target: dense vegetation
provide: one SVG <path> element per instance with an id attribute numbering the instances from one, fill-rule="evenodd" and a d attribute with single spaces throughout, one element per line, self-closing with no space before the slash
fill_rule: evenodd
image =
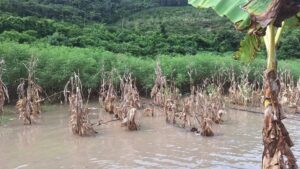
<path id="1" fill-rule="evenodd" d="M 57 46 L 61 45 L 75 47 L 98 47 L 116 53 L 128 53 L 138 56 L 154 56 L 160 54 L 174 55 L 175 54 L 196 54 L 201 51 L 215 51 L 219 52 L 234 51 L 239 47 L 239 43 L 243 35 L 232 28 L 232 24 L 224 18 L 220 18 L 212 10 L 198 10 L 187 5 L 187 0 L 115 0 L 103 1 L 87 0 L 83 1 L 79 0 L 72 1 L 60 0 L 5 0 L 0 2 L 0 41 L 15 41 L 19 43 L 46 43 Z M 279 57 L 284 58 L 300 58 L 300 52 L 299 30 L 293 31 L 286 31 L 284 42 L 279 48 Z"/>
<path id="2" fill-rule="evenodd" d="M 4 80 L 9 85 L 10 91 L 15 89 L 21 77 L 25 77 L 23 63 L 32 55 L 39 56 L 38 81 L 49 93 L 61 90 L 62 86 L 66 81 L 72 71 L 80 71 L 85 87 L 91 87 L 96 90 L 98 86 L 100 66 L 104 64 L 107 71 L 114 67 L 121 73 L 128 71 L 132 71 L 141 89 L 146 94 L 152 85 L 155 59 L 159 59 L 162 63 L 163 68 L 167 75 L 175 80 L 180 88 L 184 90 L 188 88 L 188 79 L 186 71 L 191 65 L 195 67 L 198 73 L 197 81 L 210 76 L 214 68 L 214 63 L 234 65 L 238 67 L 235 61 L 231 60 L 230 55 L 238 49 L 243 33 L 234 30 L 232 24 L 225 18 L 220 18 L 212 10 L 199 10 L 187 6 L 187 0 L 73 0 L 2 0 L 0 4 L 0 57 L 4 57 L 7 63 L 7 68 Z M 282 43 L 279 47 L 279 58 L 300 58 L 300 28 L 292 31 L 286 30 Z M 299 61 L 288 61 L 295 75 L 299 74 L 295 64 Z M 262 60 L 258 60 L 250 67 L 262 69 Z"/>
<path id="3" fill-rule="evenodd" d="M 159 7 L 140 12 L 130 16 L 115 23 L 107 25 L 103 23 L 90 23 L 84 26 L 79 25 L 71 22 L 65 22 L 28 16 L 24 17 L 4 15 L 0 18 L 0 37 L 1 41 L 7 40 L 12 41 L 16 41 L 20 43 L 32 43 L 36 41 L 53 45 L 60 45 L 80 47 L 101 47 L 109 51 L 117 53 L 130 53 L 137 56 L 154 56 L 158 54 L 195 54 L 200 51 L 217 51 L 221 52 L 228 51 L 232 51 L 237 49 L 241 38 L 241 34 L 233 30 L 231 25 L 223 19 L 216 17 L 211 17 L 215 15 L 210 11 L 201 13 L 192 7 L 173 7 L 171 8 Z"/>
<path id="4" fill-rule="evenodd" d="M 138 0 L 79 0 L 74 0 L 70 1 L 66 0 L 3 0 L 0 7 L 1 11 L 9 12 L 22 17 L 27 16 L 32 16 L 66 21 L 76 23 L 84 23 L 89 21 L 93 21 L 104 22 L 109 23 L 114 22 L 124 16 L 129 15 L 138 11 L 158 5 L 158 2 L 147 0 L 142 1 Z"/>
<path id="5" fill-rule="evenodd" d="M 3 79 L 8 85 L 9 91 L 14 91 L 19 83 L 18 79 L 26 77 L 26 70 L 23 64 L 27 62 L 32 55 L 38 56 L 37 82 L 43 86 L 45 92 L 50 93 L 58 92 L 62 90 L 64 85 L 68 80 L 72 72 L 80 71 L 80 75 L 85 89 L 92 88 L 94 92 L 97 92 L 101 75 L 100 70 L 108 71 L 115 69 L 121 74 L 131 71 L 141 93 L 148 94 L 153 85 L 155 76 L 154 71 L 156 61 L 160 61 L 164 73 L 169 79 L 173 79 L 178 87 L 183 91 L 187 91 L 189 87 L 189 78 L 186 70 L 192 69 L 196 71 L 195 78 L 198 84 L 205 79 L 210 77 L 219 72 L 215 70 L 223 71 L 232 68 L 241 73 L 244 68 L 239 62 L 232 59 L 230 53 L 223 55 L 211 53 L 201 53 L 194 55 L 169 57 L 165 55 L 158 56 L 156 60 L 144 58 L 137 58 L 131 55 L 117 54 L 100 49 L 91 48 L 56 47 L 48 45 L 37 45 L 33 46 L 29 45 L 13 43 L 2 43 L 0 46 L 0 57 L 6 59 L 6 68 Z M 300 70 L 299 68 L 300 60 L 291 61 L 284 61 L 280 62 L 280 67 L 290 69 L 294 75 L 300 75 Z M 250 74 L 251 79 L 264 69 L 265 60 L 258 59 L 248 67 L 252 70 Z M 221 68 L 216 69 L 217 66 Z"/>

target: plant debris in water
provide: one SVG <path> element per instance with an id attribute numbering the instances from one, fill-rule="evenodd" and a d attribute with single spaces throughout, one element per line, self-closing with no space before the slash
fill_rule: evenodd
<path id="1" fill-rule="evenodd" d="M 2 74 L 4 69 L 3 67 L 5 63 L 4 59 L 3 61 L 2 59 L 0 62 L 0 115 L 4 114 L 3 113 L 3 109 L 5 101 L 5 99 L 7 99 L 9 103 L 9 99 L 8 90 L 6 86 L 2 80 Z"/>
<path id="2" fill-rule="evenodd" d="M 19 98 L 16 105 L 19 114 L 19 118 L 23 120 L 24 124 L 32 124 L 33 121 L 35 121 L 41 117 L 41 102 L 45 99 L 41 98 L 40 94 L 42 91 L 42 87 L 37 84 L 35 80 L 35 73 L 37 62 L 37 58 L 35 57 L 31 57 L 31 59 L 27 65 L 25 65 L 26 68 L 28 72 L 28 76 L 27 80 L 23 79 L 21 79 L 21 83 L 18 85 L 17 90 Z M 27 82 L 27 86 L 25 86 L 26 81 Z M 27 87 L 26 89 L 25 91 L 25 87 Z"/>
<path id="3" fill-rule="evenodd" d="M 64 90 L 64 95 L 68 100 L 71 113 L 71 117 L 70 122 L 72 131 L 74 135 L 85 136 L 92 136 L 96 134 L 97 133 L 94 129 L 88 118 L 88 109 L 84 106 L 83 102 L 82 93 L 82 86 L 81 81 L 79 77 L 80 76 L 75 73 L 74 74 L 67 83 Z"/>

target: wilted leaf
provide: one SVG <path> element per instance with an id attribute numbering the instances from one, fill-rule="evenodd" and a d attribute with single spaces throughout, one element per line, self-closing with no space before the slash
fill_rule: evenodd
<path id="1" fill-rule="evenodd" d="M 256 56 L 258 51 L 259 51 L 261 42 L 261 38 L 257 36 L 253 35 L 246 35 L 244 39 L 241 41 L 240 48 L 235 54 L 234 57 L 234 59 L 240 59 L 246 62 L 252 61 Z"/>
<path id="2" fill-rule="evenodd" d="M 244 8 L 250 15 L 251 13 L 251 20 L 255 22 L 259 23 L 262 28 L 266 28 L 269 24 L 273 23 L 275 27 L 281 27 L 281 22 L 297 14 L 300 10 L 300 1 L 298 0 L 250 0 L 249 3 L 244 6 Z"/>
<path id="3" fill-rule="evenodd" d="M 256 54 L 259 49 L 261 40 L 260 37 L 265 35 L 266 29 L 268 25 L 272 24 L 276 27 L 281 27 L 282 22 L 286 20 L 286 25 L 290 27 L 293 26 L 298 26 L 299 21 L 299 17 L 297 15 L 300 11 L 300 0 L 189 0 L 190 4 L 198 8 L 211 8 L 215 10 L 220 16 L 225 16 L 229 18 L 236 26 L 237 30 L 247 30 L 248 34 L 242 42 L 241 40 L 241 48 L 235 54 L 234 59 L 240 59 L 249 61 L 255 58 Z"/>
<path id="4" fill-rule="evenodd" d="M 190 4 L 198 8 L 211 8 L 215 10 L 220 16 L 225 16 L 231 20 L 236 26 L 237 30 L 248 30 L 248 34 L 254 34 L 262 37 L 265 33 L 265 29 L 269 24 L 274 23 L 274 26 L 281 27 L 281 22 L 291 17 L 296 15 L 300 10 L 300 0 L 189 0 Z"/>

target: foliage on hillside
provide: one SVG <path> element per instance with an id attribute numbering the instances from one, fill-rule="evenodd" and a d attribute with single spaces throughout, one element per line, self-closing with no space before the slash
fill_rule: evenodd
<path id="1" fill-rule="evenodd" d="M 153 7 L 162 6 L 186 6 L 188 2 L 185 0 L 71 0 L 73 1 L 65 0 L 2 0 L 0 3 L 0 10 L 14 14 L 22 17 L 29 16 L 33 16 L 43 18 L 47 18 L 66 21 L 81 24 L 92 21 L 110 23 L 112 23 L 131 14 Z"/>
<path id="2" fill-rule="evenodd" d="M 137 56 L 155 56 L 160 54 L 173 55 L 180 54 L 184 55 L 189 54 L 194 54 L 204 51 L 215 51 L 219 52 L 236 51 L 243 34 L 232 29 L 232 25 L 227 19 L 218 17 L 215 13 L 210 10 L 198 10 L 192 7 L 186 6 L 186 0 L 146 0 L 142 1 L 138 0 L 102 0 L 98 1 L 92 0 L 79 1 L 53 0 L 4 0 L 0 2 L 0 41 L 12 41 L 20 43 L 46 43 L 57 46 L 61 45 L 65 46 L 86 48 L 87 47 L 98 47 L 116 53 L 128 53 Z M 279 46 L 279 58 L 300 58 L 300 41 L 298 37 L 299 31 L 286 31 L 287 36 L 282 40 L 286 42 Z M 183 6 L 181 7 L 158 7 L 160 6 Z"/>
<path id="3" fill-rule="evenodd" d="M 223 52 L 236 50 L 239 44 L 241 37 L 241 33 L 233 30 L 228 22 L 224 19 L 219 19 L 215 14 L 208 10 L 201 12 L 191 7 L 161 7 L 154 8 L 140 12 L 120 20 L 116 23 L 107 25 L 99 23 L 91 23 L 81 26 L 77 24 L 48 19 L 44 19 L 31 16 L 23 17 L 6 14 L 0 15 L 0 41 L 15 41 L 19 43 L 32 43 L 37 41 L 48 43 L 52 45 L 60 45 L 76 47 L 101 47 L 109 51 L 116 53 L 129 53 L 138 56 L 154 56 L 160 54 L 195 54 L 200 51 L 216 51 Z"/>
<path id="4" fill-rule="evenodd" d="M 14 14 L 22 17 L 29 16 L 33 16 L 43 18 L 47 18 L 66 21 L 80 24 L 84 24 L 85 22 L 92 21 L 111 23 L 123 17 L 142 10 L 158 5 L 157 1 L 147 0 L 142 1 L 138 0 L 74 0 L 70 1 L 66 0 L 3 0 L 0 3 L 0 10 Z"/>

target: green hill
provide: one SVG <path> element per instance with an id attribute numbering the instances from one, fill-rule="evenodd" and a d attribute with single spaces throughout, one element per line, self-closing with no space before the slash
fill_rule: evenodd
<path id="1" fill-rule="evenodd" d="M 190 87 L 187 69 L 194 68 L 199 74 L 194 78 L 200 81 L 211 76 L 217 65 L 221 68 L 228 68 L 233 65 L 237 74 L 241 71 L 240 64 L 229 57 L 239 48 L 239 43 L 244 33 L 236 31 L 231 23 L 225 18 L 218 17 L 215 12 L 205 9 L 199 10 L 187 5 L 185 0 L 58 0 L 1 0 L 0 5 L 0 57 L 5 59 L 7 67 L 3 79 L 12 93 L 18 85 L 18 79 L 26 76 L 23 64 L 33 55 L 39 57 L 39 66 L 37 71 L 38 81 L 47 93 L 59 92 L 71 73 L 79 70 L 84 83 L 84 89 L 92 88 L 96 96 L 99 83 L 99 72 L 100 66 L 105 65 L 105 70 L 109 71 L 113 68 L 117 69 L 119 73 L 132 72 L 135 78 L 140 91 L 144 94 L 148 94 L 153 84 L 155 59 L 159 59 L 162 63 L 162 68 L 167 77 L 175 80 L 177 86 L 183 91 L 187 91 Z M 292 31 L 286 29 L 278 54 L 279 58 L 300 58 L 300 28 Z M 291 60 L 285 61 L 280 61 L 280 67 L 289 68 L 295 77 L 299 75 L 298 60 Z M 264 65 L 263 59 L 258 59 L 250 68 L 255 71 L 263 69 Z"/>
<path id="2" fill-rule="evenodd" d="M 187 5 L 187 0 L 71 0 L 2 0 L 0 3 L 0 41 L 10 41 L 29 44 L 44 43 L 57 46 L 79 47 L 83 48 L 94 47 L 101 48 L 116 53 L 128 53 L 136 56 L 143 57 L 148 56 L 153 57 L 160 54 L 171 55 L 178 55 L 194 54 L 204 51 L 225 52 L 237 50 L 243 34 L 233 29 L 233 25 L 225 18 L 221 18 L 211 10 L 199 10 Z M 279 46 L 279 58 L 300 58 L 300 41 L 299 30 L 291 31 L 287 31 L 286 35 L 283 39 L 284 43 Z"/>

